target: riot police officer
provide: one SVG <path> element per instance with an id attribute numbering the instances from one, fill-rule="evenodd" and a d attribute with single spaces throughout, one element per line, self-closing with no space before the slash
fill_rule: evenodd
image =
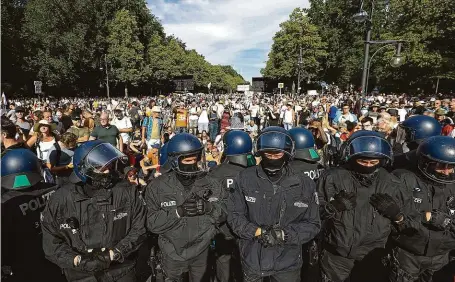
<path id="1" fill-rule="evenodd" d="M 315 149 L 315 144 L 313 134 L 308 130 L 304 128 L 293 128 L 288 131 L 295 145 L 295 153 L 294 160 L 290 164 L 291 168 L 296 172 L 302 172 L 316 182 L 319 179 L 320 175 L 324 170 L 322 166 L 318 163 L 320 159 L 319 155 Z"/>
<path id="2" fill-rule="evenodd" d="M 392 173 L 397 176 L 405 183 L 407 191 L 413 197 L 413 207 L 416 212 L 420 223 L 416 232 L 408 233 L 402 232 L 393 237 L 398 247 L 394 251 L 393 269 L 390 281 L 408 282 L 413 281 L 432 281 L 433 273 L 449 263 L 449 252 L 455 248 L 455 138 L 443 136 L 434 136 L 423 141 L 419 146 L 416 152 L 418 167 L 411 170 L 398 169 Z"/>
<path id="3" fill-rule="evenodd" d="M 409 151 L 402 154 L 399 154 L 394 157 L 393 169 L 407 168 L 411 167 L 416 166 L 417 162 L 416 154 L 416 150 L 419 144 L 427 138 L 440 135 L 442 128 L 439 122 L 434 118 L 429 116 L 421 115 L 417 115 L 409 118 L 404 121 L 399 126 L 399 131 L 404 131 L 405 140 L 405 144 L 409 150 Z"/>
<path id="4" fill-rule="evenodd" d="M 263 277 L 269 276 L 277 281 L 300 281 L 300 271 L 302 264 L 302 245 L 314 238 L 320 229 L 318 200 L 314 181 L 302 174 L 295 173 L 288 165 L 294 156 L 294 144 L 288 132 L 280 127 L 267 127 L 260 134 L 255 145 L 255 151 L 261 158 L 260 165 L 247 168 L 239 173 L 236 179 L 228 201 L 228 222 L 235 234 L 239 237 L 238 241 L 244 278 L 244 282 L 261 281 Z"/>
<path id="5" fill-rule="evenodd" d="M 53 185 L 44 182 L 42 175 L 41 162 L 29 149 L 14 149 L 5 153 L 1 160 L 2 218 L 2 266 L 2 280 L 13 281 L 64 281 L 64 277 L 56 266 L 46 260 L 42 247 L 42 235 L 40 227 L 40 215 L 49 199 L 56 189 Z"/>
<path id="6" fill-rule="evenodd" d="M 169 141 L 167 149 L 169 162 L 173 170 L 153 180 L 146 188 L 146 202 L 148 211 L 147 220 L 147 226 L 150 232 L 158 234 L 158 244 L 162 254 L 162 268 L 167 279 L 173 281 L 181 281 L 183 273 L 189 272 L 191 281 L 201 281 L 207 270 L 207 265 L 209 247 L 220 223 L 224 221 L 226 216 L 222 208 L 223 190 L 220 183 L 206 173 L 205 158 L 202 144 L 195 136 L 185 133 L 179 133 Z"/>
<path id="7" fill-rule="evenodd" d="M 252 157 L 252 139 L 246 132 L 238 130 L 230 130 L 224 134 L 224 149 L 222 157 L 222 163 L 209 172 L 211 176 L 217 179 L 222 183 L 227 196 L 229 194 L 229 190 L 234 188 L 234 181 L 239 172 L 243 170 L 249 166 L 248 158 Z M 216 266 L 216 273 L 217 277 L 220 282 L 229 282 L 231 277 L 240 271 L 239 263 L 239 259 L 231 259 L 232 255 L 236 256 L 238 252 L 234 234 L 225 222 L 220 228 L 221 233 L 217 234 L 215 241 L 215 246 L 217 257 Z"/>
<path id="8" fill-rule="evenodd" d="M 323 166 L 318 163 L 320 161 L 320 157 L 318 153 L 315 149 L 315 144 L 312 132 L 304 128 L 295 127 L 288 131 L 295 145 L 295 156 L 292 162 L 290 162 L 290 167 L 297 173 L 303 173 L 316 182 L 324 170 Z M 302 272 L 304 281 L 312 281 L 319 276 L 319 268 L 317 263 L 319 255 L 318 249 L 317 238 L 303 245 L 303 268 Z"/>
<path id="9" fill-rule="evenodd" d="M 321 217 L 324 221 L 324 227 L 322 233 L 323 249 L 320 261 L 322 271 L 323 281 L 331 281 L 338 282 L 346 280 L 351 274 L 355 264 L 364 265 L 363 270 L 369 271 L 369 273 L 356 272 L 359 281 L 374 281 L 380 277 L 373 270 L 382 270 L 379 266 L 380 261 L 370 260 L 368 255 L 376 248 L 384 248 L 393 224 L 397 228 L 404 228 L 411 226 L 412 220 L 407 215 L 410 203 L 399 180 L 382 168 L 392 161 L 392 147 L 383 137 L 380 133 L 369 131 L 357 131 L 348 139 L 342 153 L 346 162 L 343 166 L 327 170 L 318 182 L 318 192 L 320 196 L 321 210 Z"/>
<path id="10" fill-rule="evenodd" d="M 125 180 L 121 180 L 118 170 L 127 157 L 110 144 L 102 141 L 87 141 L 76 149 L 73 157 L 74 171 L 70 178 L 72 183 L 65 185 L 54 193 L 43 213 L 42 223 L 44 251 L 48 259 L 63 269 L 66 277 L 69 281 L 135 281 L 135 263 L 137 251 L 145 238 L 145 209 L 136 190 Z"/>

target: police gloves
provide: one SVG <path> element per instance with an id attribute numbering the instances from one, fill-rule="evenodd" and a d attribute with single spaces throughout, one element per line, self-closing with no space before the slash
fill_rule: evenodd
<path id="1" fill-rule="evenodd" d="M 400 209 L 400 208 L 395 201 L 389 194 L 377 193 L 378 194 L 373 194 L 370 198 L 369 202 L 378 212 L 378 213 L 387 218 L 393 221 L 399 221 L 402 216 Z"/>
<path id="2" fill-rule="evenodd" d="M 357 193 L 353 192 L 348 193 L 344 190 L 341 191 L 335 195 L 333 200 L 329 203 L 327 208 L 329 209 L 330 213 L 338 212 L 342 212 L 348 210 L 353 210 L 356 206 L 356 194 Z"/>
<path id="3" fill-rule="evenodd" d="M 429 221 L 426 220 L 426 216 L 423 212 L 422 219 L 423 223 L 431 226 L 435 228 L 440 231 L 445 230 L 451 227 L 451 217 L 447 214 L 443 212 L 438 210 L 435 210 L 431 212 L 431 217 Z"/>
<path id="4" fill-rule="evenodd" d="M 202 198 L 198 197 L 198 196 L 194 194 L 189 198 L 181 205 L 177 207 L 177 213 L 179 217 L 190 217 L 202 215 L 208 213 L 212 212 L 212 207 L 211 203 Z"/>
<path id="5" fill-rule="evenodd" d="M 76 263 L 76 267 L 86 272 L 95 272 L 105 270 L 109 268 L 111 263 L 110 253 L 108 249 L 103 250 L 105 251 L 94 251 L 91 253 L 83 254 L 79 256 L 78 263 Z"/>
<path id="6" fill-rule="evenodd" d="M 265 248 L 284 244 L 287 238 L 283 230 L 277 227 L 267 227 L 265 228 L 261 228 L 261 233 L 258 237 L 259 242 L 265 247 Z"/>

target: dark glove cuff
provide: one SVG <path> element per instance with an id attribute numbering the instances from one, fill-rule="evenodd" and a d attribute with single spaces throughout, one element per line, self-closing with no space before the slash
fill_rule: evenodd
<path id="1" fill-rule="evenodd" d="M 333 217 L 338 211 L 336 209 L 333 205 L 334 204 L 328 203 L 324 205 L 324 209 L 329 216 L 329 217 Z"/>
<path id="2" fill-rule="evenodd" d="M 125 260 L 124 259 L 123 255 L 120 250 L 116 249 L 115 249 L 113 250 L 112 250 L 114 254 L 113 259 L 113 261 L 117 261 L 117 262 L 121 263 Z"/>

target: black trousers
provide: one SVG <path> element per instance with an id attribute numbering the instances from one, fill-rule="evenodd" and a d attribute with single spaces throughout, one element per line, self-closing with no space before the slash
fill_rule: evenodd
<path id="1" fill-rule="evenodd" d="M 222 236 L 216 236 L 215 239 L 216 244 L 215 248 L 216 254 L 216 277 L 219 282 L 240 281 L 242 279 L 236 279 L 241 272 L 241 268 L 237 245 L 235 239 L 227 240 Z"/>
<path id="2" fill-rule="evenodd" d="M 412 282 L 416 281 L 423 282 L 431 282 L 434 273 L 442 268 L 449 263 L 449 254 L 439 255 L 431 257 L 422 256 L 418 256 L 399 248 L 393 249 L 392 271 L 390 275 L 390 282 Z"/>
<path id="3" fill-rule="evenodd" d="M 379 248 L 373 250 L 364 257 L 358 260 L 347 258 L 333 254 L 325 250 L 322 253 L 320 264 L 322 272 L 321 274 L 323 281 L 340 282 L 346 281 L 355 282 L 362 282 L 366 281 L 371 282 L 384 282 L 388 280 L 388 271 L 383 263 L 383 259 L 387 254 L 385 249 Z"/>
<path id="4" fill-rule="evenodd" d="M 300 280 L 300 269 L 292 271 L 277 273 L 269 276 L 271 282 L 299 282 Z M 264 277 L 263 277 L 259 275 L 249 273 L 246 271 L 244 271 L 243 282 L 262 282 Z"/>
<path id="5" fill-rule="evenodd" d="M 174 281 L 178 282 L 183 280 L 183 276 L 187 271 L 189 275 L 190 282 L 197 282 L 204 281 L 208 280 L 209 276 L 208 270 L 208 255 L 209 249 L 207 248 L 206 250 L 196 257 L 192 259 L 185 261 L 177 261 L 172 259 L 164 254 L 163 255 L 163 260 L 162 265 L 164 273 L 166 277 L 166 281 Z"/>

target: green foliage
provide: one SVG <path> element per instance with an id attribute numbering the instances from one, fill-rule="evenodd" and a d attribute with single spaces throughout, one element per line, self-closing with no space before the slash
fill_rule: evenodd
<path id="1" fill-rule="evenodd" d="M 145 0 L 58 0 L 2 0 L 2 72 L 2 82 L 21 85 L 15 89 L 38 79 L 43 81 L 45 91 L 52 90 L 56 93 L 70 91 L 75 94 L 82 91 L 98 94 L 105 93 L 99 86 L 104 84 L 105 76 L 105 56 L 107 56 L 109 77 L 112 89 L 121 86 L 117 91 L 129 85 L 131 90 L 144 89 L 170 90 L 173 77 L 183 75 L 194 75 L 196 88 L 207 90 L 207 83 L 212 82 L 212 88 L 226 91 L 237 88 L 235 84 L 244 81 L 232 68 L 221 66 L 213 66 L 194 50 L 187 50 L 185 43 L 173 35 L 167 36 L 161 24 L 147 7 Z"/>
<path id="2" fill-rule="evenodd" d="M 309 22 L 309 20 L 302 9 L 297 8 L 291 14 L 289 20 L 280 24 L 280 30 L 275 34 L 271 51 L 265 68 L 261 71 L 264 76 L 274 79 L 291 79 L 297 76 L 298 70 L 298 60 L 300 47 L 302 47 L 302 68 L 306 78 L 312 78 L 317 77 L 321 69 L 321 61 L 327 54 L 325 48 L 325 44 L 319 35 L 317 27 Z"/>
<path id="3" fill-rule="evenodd" d="M 107 41 L 109 46 L 108 48 L 107 57 L 112 66 L 112 73 L 115 80 L 128 84 L 136 85 L 143 79 L 144 47 L 138 38 L 138 30 L 137 23 L 134 16 L 127 10 L 123 9 L 116 13 L 115 17 L 109 25 L 109 35 Z"/>
<path id="4" fill-rule="evenodd" d="M 396 69 L 389 67 L 390 60 L 394 54 L 394 48 L 383 48 L 375 57 L 371 64 L 370 77 L 370 90 L 376 85 L 380 85 L 385 89 L 406 91 L 418 88 L 430 89 L 436 78 L 455 79 L 455 0 L 391 0 L 389 1 L 375 1 L 372 25 L 372 40 L 406 40 L 402 51 L 406 58 L 406 64 Z M 359 85 L 363 64 L 363 52 L 366 27 L 366 23 L 360 24 L 353 21 L 352 16 L 359 11 L 359 2 L 355 1 L 333 0 L 310 0 L 311 7 L 305 11 L 312 23 L 318 26 L 321 37 L 327 43 L 328 57 L 323 61 L 324 69 L 322 79 L 328 82 L 334 82 L 343 86 L 349 83 Z M 363 9 L 371 15 L 371 1 L 364 1 Z M 372 45 L 370 55 L 382 46 Z"/>

